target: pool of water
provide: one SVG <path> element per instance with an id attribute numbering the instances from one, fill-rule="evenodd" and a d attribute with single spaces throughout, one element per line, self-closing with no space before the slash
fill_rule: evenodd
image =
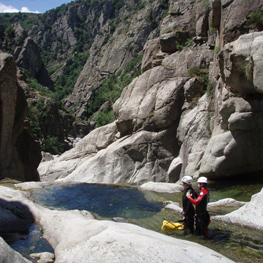
<path id="1" fill-rule="evenodd" d="M 78 185 L 52 186 L 48 186 L 43 189 L 32 191 L 31 199 L 44 206 L 54 209 L 59 209 L 74 210 L 72 209 L 85 210 L 94 213 L 101 217 L 108 218 L 117 217 L 121 217 L 129 219 L 135 219 L 152 217 L 155 214 L 161 211 L 164 205 L 161 201 L 153 201 L 149 202 L 144 196 L 143 192 L 137 190 L 137 188 L 125 186 L 111 185 L 83 184 L 76 184 Z"/>

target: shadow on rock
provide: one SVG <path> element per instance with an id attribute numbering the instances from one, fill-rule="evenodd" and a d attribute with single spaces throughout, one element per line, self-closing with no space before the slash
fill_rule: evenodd
<path id="1" fill-rule="evenodd" d="M 22 231 L 27 230 L 29 226 L 33 223 L 34 223 L 34 219 L 33 215 L 27 206 L 17 201 L 12 202 L 5 201 L 7 200 L 0 199 L 0 235 L 4 235 L 5 233 Z"/>

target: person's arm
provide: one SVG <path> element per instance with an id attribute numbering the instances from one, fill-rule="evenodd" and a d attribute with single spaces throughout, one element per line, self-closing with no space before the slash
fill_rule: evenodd
<path id="1" fill-rule="evenodd" d="M 203 195 L 206 195 L 208 191 L 206 189 L 202 189 L 198 197 L 196 198 L 198 199 L 194 199 L 192 198 L 190 193 L 188 191 L 187 196 L 187 197 L 191 202 L 192 203 L 195 205 L 197 205 L 201 202 L 203 197 L 205 196 Z"/>
<path id="2" fill-rule="evenodd" d="M 184 214 L 188 214 L 188 212 L 190 208 L 190 204 L 188 201 L 188 204 L 184 212 Z M 191 196 L 192 195 L 195 193 L 191 190 L 188 190 L 187 193 L 188 195 L 188 192 Z"/>

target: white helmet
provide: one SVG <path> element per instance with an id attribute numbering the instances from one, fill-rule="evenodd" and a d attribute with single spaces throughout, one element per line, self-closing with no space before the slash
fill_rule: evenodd
<path id="1" fill-rule="evenodd" d="M 187 183 L 185 184 L 191 185 L 193 180 L 191 176 L 185 176 L 182 178 L 182 182 Z"/>
<path id="2" fill-rule="evenodd" d="M 208 182 L 206 177 L 200 177 L 199 179 L 198 177 L 197 183 L 206 183 L 207 185 Z"/>

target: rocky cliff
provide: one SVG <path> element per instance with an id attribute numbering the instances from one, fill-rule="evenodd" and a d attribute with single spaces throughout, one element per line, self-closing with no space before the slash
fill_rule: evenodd
<path id="1" fill-rule="evenodd" d="M 10 55 L 5 53 L 0 53 L 0 177 L 7 177 L 23 181 L 35 181 L 39 180 L 39 175 L 37 171 L 37 168 L 41 160 L 41 152 L 39 143 L 33 135 L 31 129 L 30 124 L 26 121 L 27 109 L 27 104 L 23 89 L 22 89 L 17 80 L 16 73 L 16 66 L 14 58 Z"/>
<path id="2" fill-rule="evenodd" d="M 42 163 L 39 170 L 43 180 L 53 180 L 59 178 L 89 182 L 121 183 L 126 182 L 158 181 L 175 182 L 185 174 L 197 177 L 201 175 L 214 179 L 230 176 L 261 173 L 263 168 L 262 163 L 261 121 L 262 108 L 261 67 L 263 34 L 260 30 L 262 22 L 262 0 L 203 1 L 170 1 L 169 14 L 162 20 L 159 36 L 151 39 L 145 44 L 141 75 L 132 81 L 123 91 L 120 97 L 113 106 L 116 122 L 95 130 L 82 140 L 74 149 L 47 163 Z M 84 86 L 90 82 L 82 78 Z M 92 64 L 87 62 L 86 67 Z"/>
<path id="3" fill-rule="evenodd" d="M 27 89 L 26 95 L 29 102 L 30 110 L 38 111 L 44 99 L 45 109 L 50 117 L 54 115 L 58 125 L 55 130 L 53 123 L 46 118 L 37 125 L 32 125 L 35 133 L 40 140 L 43 148 L 47 151 L 51 150 L 46 147 L 49 137 L 56 141 L 59 146 L 58 152 L 63 152 L 69 145 L 72 137 L 82 137 L 92 130 L 96 126 L 101 126 L 114 120 L 112 105 L 119 96 L 123 88 L 136 76 L 140 74 L 141 59 L 143 47 L 147 40 L 159 35 L 159 26 L 168 9 L 168 0 L 141 1 L 137 0 L 110 0 L 106 1 L 86 0 L 72 2 L 42 14 L 0 14 L 0 48 L 14 55 L 18 67 L 22 68 L 32 78 L 36 79 L 38 83 L 30 80 L 29 86 L 41 93 Z M 39 88 L 40 83 L 43 87 Z"/>

